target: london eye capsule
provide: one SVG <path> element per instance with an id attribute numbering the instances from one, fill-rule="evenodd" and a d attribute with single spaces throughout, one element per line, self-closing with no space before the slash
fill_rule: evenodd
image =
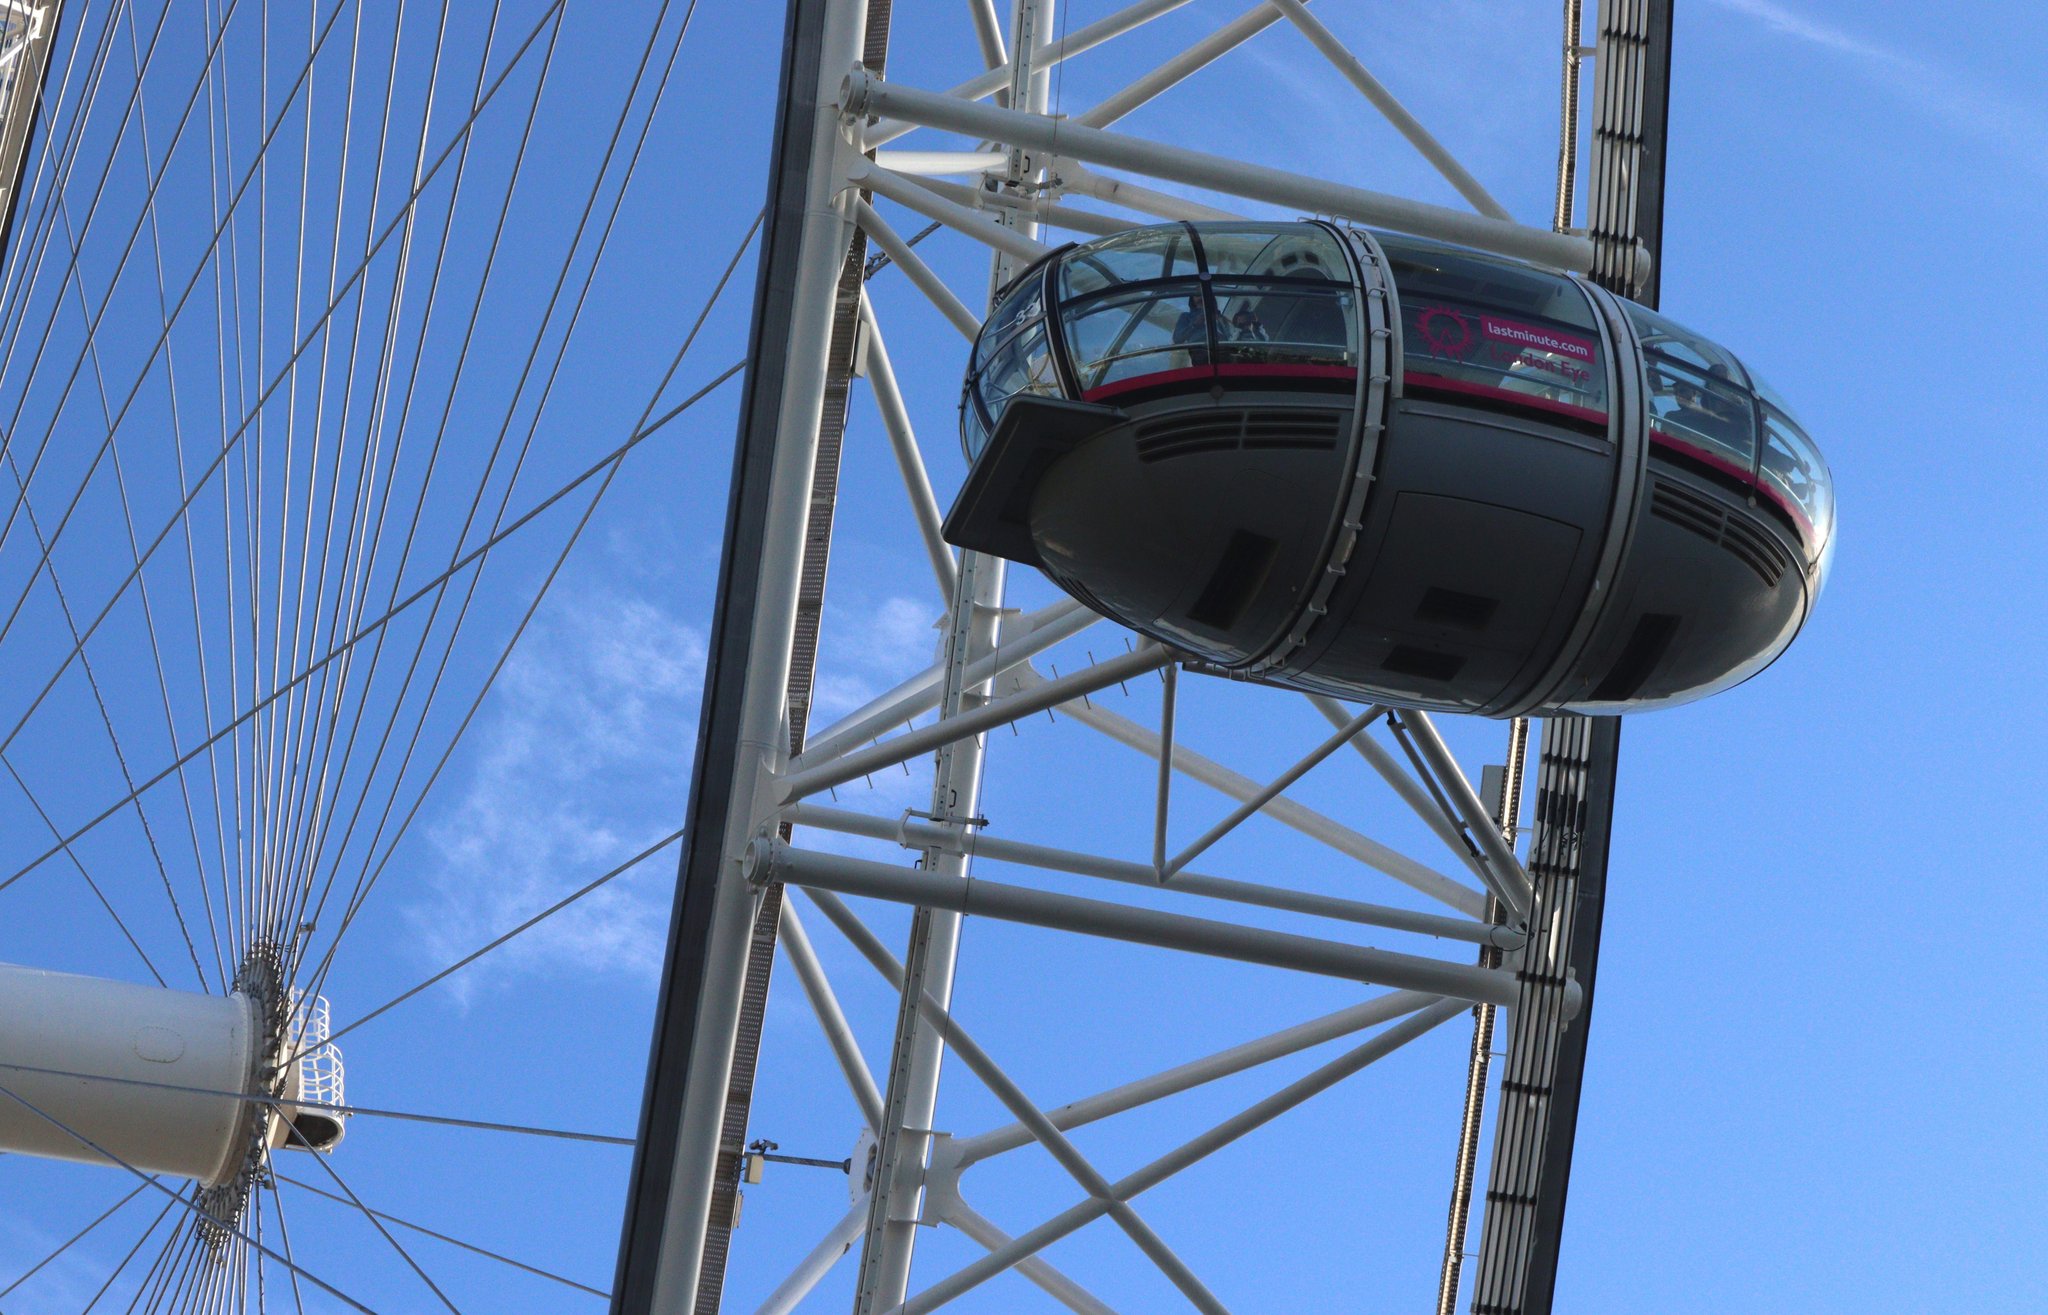
<path id="1" fill-rule="evenodd" d="M 961 409 L 970 474 L 945 524 L 949 541 L 1038 567 L 1073 598 L 1221 673 L 1297 689 L 1484 715 L 1625 712 L 1689 701 L 1745 680 L 1784 651 L 1806 618 L 1825 578 L 1835 517 L 1828 468 L 1782 399 L 1726 349 L 1594 284 L 1537 266 L 1413 237 L 1305 222 L 1157 225 L 1058 250 L 1029 269 L 1001 296 L 974 346 Z"/>

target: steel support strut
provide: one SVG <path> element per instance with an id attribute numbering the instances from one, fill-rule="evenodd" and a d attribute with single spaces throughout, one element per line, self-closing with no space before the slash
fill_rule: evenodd
<path id="1" fill-rule="evenodd" d="M 949 1008 L 962 919 L 957 910 L 931 905 L 915 910 L 908 944 L 877 1155 L 877 1165 L 856 1286 L 855 1315 L 870 1315 L 899 1306 L 907 1293 L 917 1228 L 923 1220 L 924 1183 L 946 1034 L 923 1006 L 926 1001 Z M 939 725 L 953 724 L 989 705 L 993 685 L 974 668 L 994 656 L 999 633 L 1006 563 L 1000 558 L 969 551 L 961 553 L 945 634 Z M 1010 17 L 1008 102 L 1034 115 L 1046 112 L 1049 84 L 1040 60 L 1048 43 L 1054 0 L 1016 0 Z M 977 819 L 985 740 L 973 733 L 937 744 L 930 819 L 943 826 L 972 826 Z M 1035 225 L 1021 224 L 1014 212 L 999 212 L 993 224 L 1022 240 L 999 243 L 991 273 L 991 289 L 1001 286 L 1036 254 Z M 934 881 L 964 883 L 971 857 L 956 847 L 934 846 L 926 850 L 922 866 Z M 1013 186 L 1031 174 L 1029 161 L 1012 152 L 1008 180 Z"/>
<path id="2" fill-rule="evenodd" d="M 790 0 L 774 154 L 733 475 L 675 905 L 663 974 L 613 1300 L 619 1315 L 670 1315 L 716 1305 L 716 1279 L 704 1280 L 707 1233 L 722 1235 L 731 1222 L 712 1218 L 735 1054 L 762 896 L 740 876 L 740 856 L 775 807 L 765 786 L 789 757 L 788 701 L 820 425 L 826 403 L 830 343 L 853 226 L 837 198 L 844 167 L 840 122 L 833 103 L 838 82 L 863 53 L 867 6 L 856 0 Z"/>

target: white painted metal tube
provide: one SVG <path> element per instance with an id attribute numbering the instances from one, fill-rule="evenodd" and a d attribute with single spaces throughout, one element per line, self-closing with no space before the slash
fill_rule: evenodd
<path id="1" fill-rule="evenodd" d="M 850 179 L 855 185 L 886 197 L 948 227 L 1027 262 L 1037 261 L 1053 249 L 1013 228 L 997 224 L 981 212 L 944 198 L 901 175 L 880 167 L 864 166 L 851 171 Z"/>
<path id="2" fill-rule="evenodd" d="M 212 996 L 0 964 L 0 1066 L 0 1081 L 32 1106 L 60 1113 L 69 1127 L 140 1170 L 212 1183 L 224 1182 L 238 1171 L 263 1108 L 258 1103 L 202 1092 L 249 1092 L 259 1057 L 253 1005 L 246 995 Z M 107 1159 L 17 1101 L 0 1102 L 0 1152 L 106 1164 Z M 199 1089 L 192 1092 L 56 1076 L 27 1069 L 55 1070 Z"/>
<path id="3" fill-rule="evenodd" d="M 841 105 L 850 114 L 889 113 L 924 125 L 1109 167 L 1114 167 L 1300 210 L 1442 239 L 1555 268 L 1583 271 L 1591 266 L 1591 240 L 1370 191 L 1278 169 L 1091 128 L 1073 122 L 966 102 L 937 93 L 890 84 L 861 69 L 849 75 L 842 92 Z"/>
<path id="4" fill-rule="evenodd" d="M 807 850 L 763 838 L 750 849 L 747 866 L 753 881 L 774 881 L 1017 922 L 1361 982 L 1453 996 L 1463 1000 L 1509 1006 L 1518 999 L 1518 983 L 1513 973 L 1308 937 L 990 882 L 983 879 L 948 880 L 915 870 Z"/>
<path id="5" fill-rule="evenodd" d="M 1423 756 L 1487 856 L 1489 869 L 1496 875 L 1496 894 L 1511 907 L 1525 916 L 1529 913 L 1533 892 L 1531 880 L 1474 791 L 1426 713 L 1404 711 L 1401 722 L 1411 731 L 1416 748 Z"/>
<path id="6" fill-rule="evenodd" d="M 1241 215 L 1136 184 L 1098 174 L 1081 166 L 1069 163 L 1062 166 L 1060 172 L 1070 194 L 1077 193 L 1129 208 L 1143 214 L 1169 219 L 1196 222 L 1241 219 Z"/>
<path id="7" fill-rule="evenodd" d="M 1033 67 L 1048 70 L 1065 60 L 1087 51 L 1185 4 L 1190 0 L 1140 0 L 1045 47 L 1033 57 Z M 950 89 L 947 94 L 970 100 L 980 100 L 1008 88 L 1013 73 L 1007 59 L 998 61 L 985 72 Z M 887 121 L 875 125 L 866 135 L 863 143 L 871 149 L 895 140 L 917 128 L 915 124 Z"/>
<path id="8" fill-rule="evenodd" d="M 1100 128 L 1117 121 L 1279 21 L 1282 17 L 1275 5 L 1260 4 L 1076 117 L 1074 122 L 1086 126 Z"/>
<path id="9" fill-rule="evenodd" d="M 1465 1010 L 1463 1003 L 1441 1000 L 1218 1125 L 1193 1140 L 1112 1184 L 1113 1191 L 1123 1200 L 1143 1192 L 1357 1072 Z M 974 1262 L 912 1297 L 890 1315 L 925 1315 L 1100 1217 L 1107 1209 L 1106 1203 L 1092 1198 L 1074 1206 L 1020 1237 L 1011 1245 Z"/>
<path id="10" fill-rule="evenodd" d="M 1159 879 L 1165 882 L 1228 833 L 1253 815 L 1358 735 L 1387 711 L 1385 705 L 1373 705 L 1348 721 L 1307 755 L 1250 797 L 1162 867 Z"/>
<path id="11" fill-rule="evenodd" d="M 874 244 L 887 254 L 913 284 L 971 344 L 978 336 L 981 322 L 907 243 L 867 202 L 856 199 L 854 208 L 860 226 Z"/>
<path id="12" fill-rule="evenodd" d="M 791 765 L 799 769 L 830 759 L 854 745 L 874 739 L 939 706 L 942 668 L 934 666 L 898 685 L 811 739 L 804 752 Z M 1103 619 L 1075 600 L 1065 598 L 1036 612 L 1006 619 L 997 651 L 969 666 L 969 687 L 978 686 L 1025 663 L 1038 654 Z"/>
<path id="13" fill-rule="evenodd" d="M 915 185 L 963 205 L 1011 210 L 1042 224 L 1094 236 L 1105 236 L 1125 231 L 1138 225 L 1137 221 L 1059 205 L 1039 197 L 1026 198 L 980 192 L 971 187 L 937 178 L 912 178 Z"/>
<path id="14" fill-rule="evenodd" d="M 1283 796 L 1270 801 L 1262 811 L 1270 817 L 1477 920 L 1486 915 L 1486 896 L 1419 862 L 1316 811 Z M 1161 752 L 1157 733 L 1105 708 L 1078 704 L 1061 708 L 1062 713 L 1138 751 L 1155 757 Z M 1258 791 L 1258 783 L 1178 743 L 1170 751 L 1176 770 L 1235 799 L 1247 799 Z M 1020 666 L 1010 679 L 1022 688 L 1043 679 L 1030 666 Z"/>
<path id="15" fill-rule="evenodd" d="M 882 1119 L 882 1095 L 792 902 L 781 902 L 779 933 L 782 949 L 787 954 L 852 1093 L 871 1131 L 879 1132 Z"/>
<path id="16" fill-rule="evenodd" d="M 871 746 L 792 771 L 781 778 L 781 801 L 787 803 L 927 753 L 946 743 L 978 734 L 1160 667 L 1172 658 L 1168 649 L 1148 643 L 1127 654 L 1117 656 L 1033 689 L 1003 698 Z"/>
<path id="17" fill-rule="evenodd" d="M 1298 0 L 1268 0 L 1275 5 L 1464 198 L 1480 213 L 1509 222 L 1513 217 L 1411 113 L 1365 68 L 1361 61 Z"/>
<path id="18" fill-rule="evenodd" d="M 966 174 L 976 174 L 1005 167 L 1008 157 L 1006 152 L 885 150 L 876 151 L 873 163 L 878 170 L 895 174 L 916 176 Z"/>
<path id="19" fill-rule="evenodd" d="M 1117 1315 L 1113 1310 L 1040 1257 L 1034 1256 L 1021 1260 L 1016 1267 L 1019 1274 L 1078 1315 Z M 938 1207 L 941 1219 L 989 1251 L 1013 1244 L 1013 1238 L 954 1193 Z"/>
<path id="20" fill-rule="evenodd" d="M 784 819 L 795 824 L 900 843 L 906 848 L 957 847 L 974 857 L 1111 880 L 1149 890 L 1162 890 L 1151 865 L 993 837 L 976 830 L 962 834 L 923 820 L 883 818 L 806 802 L 785 809 Z M 1162 888 L 1166 891 L 1477 944 L 1492 944 L 1504 949 L 1521 948 L 1527 936 L 1517 929 L 1463 918 L 1428 913 L 1255 883 L 1183 872 Z"/>
<path id="21" fill-rule="evenodd" d="M 863 288 L 859 310 L 868 335 L 868 374 L 874 398 L 943 600 L 950 600 L 957 585 L 957 567 L 952 548 L 943 539 L 941 515 L 898 382 L 871 304 Z"/>
<path id="22" fill-rule="evenodd" d="M 789 1315 L 810 1293 L 861 1235 L 868 1210 L 867 1198 L 863 1197 L 825 1236 L 769 1295 L 756 1310 L 756 1315 Z"/>
<path id="23" fill-rule="evenodd" d="M 1379 1026 L 1435 1002 L 1436 997 L 1423 992 L 1395 991 L 1332 1013 L 1048 1111 L 1048 1116 L 1061 1129 L 1077 1127 L 1201 1086 L 1370 1027 Z M 1030 1143 L 1032 1135 L 1020 1124 L 1012 1124 L 951 1142 L 951 1153 L 959 1169 Z"/>
<path id="24" fill-rule="evenodd" d="M 1095 1200 L 1104 1201 L 1105 1211 L 1204 1315 L 1229 1315 L 1226 1309 L 1137 1213 L 1111 1191 L 1109 1183 L 979 1045 L 956 1024 L 945 1006 L 928 991 L 916 990 L 916 1007 L 928 1023 L 943 1032 L 951 1048 L 997 1100 L 1004 1105 Z M 907 992 L 916 989 L 905 981 L 903 965 L 893 960 L 884 947 L 844 906 L 826 896 L 819 900 L 820 906 L 878 971 Z M 926 878 L 951 886 L 972 885 L 972 878 L 923 873 Z"/>
<path id="25" fill-rule="evenodd" d="M 1370 736 L 1359 736 L 1352 741 L 1353 747 L 1411 809 L 1483 883 L 1486 879 L 1483 862 L 1472 850 L 1453 818 L 1447 817 L 1434 798 L 1384 747 Z M 1308 695 L 1309 700 L 1333 726 L 1342 726 L 1351 714 L 1350 709 L 1340 702 L 1322 695 Z"/>

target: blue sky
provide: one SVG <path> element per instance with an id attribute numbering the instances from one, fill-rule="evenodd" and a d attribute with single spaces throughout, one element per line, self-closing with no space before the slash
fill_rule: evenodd
<path id="1" fill-rule="evenodd" d="M 1678 16 L 1662 307 L 1737 349 L 1799 407 L 1835 469 L 1842 527 L 1830 589 L 1797 646 L 1749 686 L 1627 725 L 1603 958 L 1560 1283 L 1560 1311 L 2029 1309 L 2041 1249 L 2038 980 L 2022 931 L 2041 911 L 2022 872 L 2039 816 L 2042 522 L 2030 509 L 2045 480 L 2031 358 L 2008 343 L 2048 290 L 2036 228 L 2048 108 L 2034 65 L 2045 21 L 2027 7 L 1959 9 L 1932 24 L 1921 6 L 1694 0 Z M 733 429 L 731 384 L 633 455 L 440 775 L 328 986 L 338 1021 L 353 1019 L 675 828 L 687 786 Z M 1148 1217 L 1235 1309 L 1419 1310 L 1433 1295 L 1467 1039 L 1456 1022 L 1142 1200 Z M 610 1133 L 632 1131 L 672 873 L 666 854 L 345 1041 L 352 1099 L 368 1105 Z M 509 505 L 524 507 L 621 441 L 764 195 L 780 8 L 703 0 Z M 957 979 L 962 1019 L 1033 1096 L 1050 1105 L 1352 1002 L 1347 988 L 974 922 Z M 357 1118 L 333 1164 L 369 1204 L 595 1284 L 609 1284 L 626 1152 Z M 1521 219 L 1547 216 L 1557 128 L 1552 5 L 1331 4 L 1323 18 Z M 1448 192 L 1284 24 L 1119 128 L 1448 204 Z M 816 720 L 828 723 L 929 660 L 936 601 L 865 386 L 855 389 Z M 569 231 L 561 195 L 584 187 L 653 11 L 615 28 L 587 12 L 564 28 L 545 133 L 549 186 L 522 192 L 482 357 L 447 429 L 465 439 L 495 422 Z M 985 806 L 998 834 L 1141 858 L 1149 848 L 1149 763 L 1064 719 L 993 737 Z M 772 996 L 755 1132 L 800 1155 L 846 1156 L 859 1120 L 786 971 Z M 892 272 L 872 290 L 943 503 L 962 475 L 952 416 L 964 343 Z M 47 870 L 0 893 L 0 960 L 148 980 L 71 876 Z M 90 691 L 74 676 L 8 753 L 60 820 L 87 818 L 121 793 Z M 0 1285 L 130 1189 L 122 1173 L 0 1158 Z M 742 1311 L 847 1207 L 835 1174 L 782 1168 L 748 1193 L 727 1304 Z M 1185 682 L 1186 739 L 1254 777 L 1279 771 L 1326 732 L 1300 701 Z M 442 745 L 573 522 L 552 512 L 497 555 L 428 739 Z M 429 1309 L 430 1296 L 385 1243 L 341 1206 L 287 1196 L 299 1260 L 381 1311 Z M 1114 1176 L 1329 1057 L 1319 1051 L 1075 1137 Z M 1401 891 L 1273 825 L 1219 845 L 1208 869 L 1402 903 Z M 148 652 L 132 605 L 93 647 L 137 775 L 169 762 Z M 1061 70 L 1060 105 L 1082 108 L 1241 8 L 1202 0 Z M 406 1244 L 465 1310 L 594 1310 L 600 1303 L 423 1240 Z M 140 830 L 122 819 L 80 847 L 162 963 L 180 952 Z M 899 5 L 891 78 L 943 88 L 976 58 L 963 5 Z M 1047 1253 L 1120 1310 L 1176 1309 L 1171 1291 L 1105 1223 Z M 1434 862 L 1433 842 L 1354 760 L 1312 773 L 1298 797 Z M 155 1212 L 137 1202 L 14 1297 L 7 1310 L 73 1312 Z M 1072 1183 L 1027 1150 L 967 1179 L 976 1208 L 1017 1232 L 1075 1199 Z M 62 618 L 46 585 L 0 654 L 7 725 L 63 653 Z M 894 1002 L 812 908 L 799 906 L 875 1064 L 884 1057 Z M 742 352 L 751 270 L 745 265 L 662 398 L 679 401 Z M 67 588 L 103 597 L 119 579 L 118 516 L 102 473 L 80 513 L 106 529 L 58 554 Z M 838 804 L 887 816 L 923 804 L 918 765 L 839 791 Z M 957 1064 L 941 1097 L 942 1128 L 970 1134 L 1006 1119 Z M 0 803 L 1 876 L 48 843 L 18 792 Z M 76 486 L 94 431 L 72 403 L 45 487 Z M 987 281 L 984 253 L 934 237 L 930 257 L 971 304 Z M 965 1263 L 973 1247 L 935 1229 L 921 1241 L 921 1281 Z M 965 1312 L 1031 1309 L 1037 1295 L 1011 1277 L 959 1303 Z M 163 448 L 122 437 L 160 519 Z M 1063 671 L 1122 644 L 1103 627 L 1049 655 Z M 1224 804 L 1186 785 L 1175 834 L 1191 836 Z M 1101 700 L 1137 721 L 1154 716 L 1156 681 Z M 1452 728 L 1469 763 L 1498 753 L 1497 726 Z M 475 272 L 489 227 L 471 216 L 450 265 Z M 133 354 L 154 322 L 134 310 L 103 336 Z M 806 1309 L 843 1309 L 849 1261 Z M 1056 595 L 1019 571 L 1012 600 L 1028 609 Z M 17 538 L 0 558 L 10 600 L 26 572 Z M 169 418 L 153 384 L 129 433 Z M 88 248 L 88 280 L 111 278 L 114 248 Z M 502 122 L 477 167 L 509 167 Z M 1063 20 L 1076 28 L 1114 6 L 1076 0 Z M 183 825 L 175 799 L 150 796 L 152 822 Z M 900 948 L 903 914 L 862 910 Z M 203 197 L 164 212 L 203 230 Z M 1038 876 L 1046 887 L 1100 894 L 1084 880 Z M 429 526 L 452 543 L 460 507 Z M 164 598 L 183 575 L 146 576 Z"/>

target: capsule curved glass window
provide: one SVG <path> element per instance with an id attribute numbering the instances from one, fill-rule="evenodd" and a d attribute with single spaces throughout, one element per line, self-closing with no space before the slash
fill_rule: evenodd
<path id="1" fill-rule="evenodd" d="M 1587 294 L 1569 278 L 1513 261 L 1405 235 L 1373 233 L 1389 261 L 1401 310 L 1404 389 L 1410 395 L 1444 394 L 1471 401 L 1542 411 L 1570 424 L 1604 433 L 1608 423 L 1608 369 L 1597 320 Z"/>
<path id="2" fill-rule="evenodd" d="M 1834 500 L 1831 475 L 1820 452 L 1781 395 L 1762 378 L 1752 373 L 1750 377 L 1759 398 L 1762 421 L 1762 446 L 1760 456 L 1759 489 L 1765 498 L 1775 501 L 1798 522 L 1816 560 L 1828 561 L 1833 542 Z"/>
<path id="3" fill-rule="evenodd" d="M 1356 379 L 1358 349 L 1357 305 L 1349 260 L 1334 234 L 1316 225 L 1246 223 L 1147 231 L 1093 245 L 1062 265 L 1059 281 L 1065 344 L 1083 400 L 1098 401 L 1149 387 L 1200 378 L 1322 378 L 1350 383 Z"/>

